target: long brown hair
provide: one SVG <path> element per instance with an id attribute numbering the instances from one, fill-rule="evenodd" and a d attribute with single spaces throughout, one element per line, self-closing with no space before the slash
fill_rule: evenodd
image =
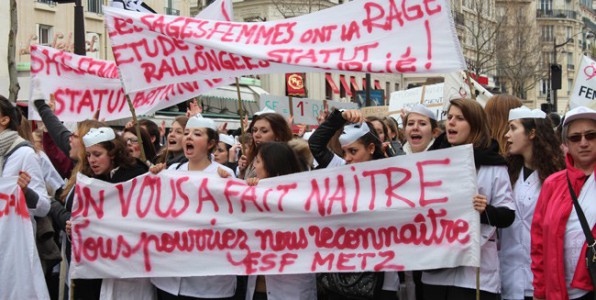
<path id="1" fill-rule="evenodd" d="M 450 109 L 452 105 L 457 107 L 461 110 L 465 120 L 469 123 L 470 129 L 470 134 L 464 144 L 472 143 L 474 148 L 488 148 L 491 144 L 490 131 L 488 127 L 487 116 L 481 105 L 476 101 L 469 99 L 455 99 L 450 101 Z"/>
<path id="2" fill-rule="evenodd" d="M 280 142 L 286 142 L 290 141 L 294 137 L 288 123 L 282 115 L 275 113 L 264 113 L 259 115 L 255 115 L 252 120 L 249 127 L 248 132 L 252 132 L 253 125 L 259 120 L 264 120 L 269 123 L 275 137 L 275 141 Z M 253 161 L 257 153 L 257 148 L 256 144 L 253 139 L 250 145 L 249 150 L 249 154 L 248 159 L 249 163 Z"/>
<path id="3" fill-rule="evenodd" d="M 550 175 L 565 168 L 565 162 L 564 155 L 560 147 L 561 142 L 552 128 L 552 123 L 549 118 L 543 119 L 524 118 L 526 119 L 520 119 L 525 134 L 529 136 L 533 132 L 535 137 L 530 140 L 532 147 L 532 156 L 531 167 L 538 172 L 539 179 L 541 183 Z M 522 155 L 510 155 L 506 157 L 508 165 L 509 176 L 513 186 L 518 179 L 521 170 L 524 165 L 524 159 Z"/>
<path id="4" fill-rule="evenodd" d="M 166 137 L 166 143 L 161 149 L 155 158 L 155 163 L 165 163 L 168 161 L 168 157 L 166 157 L 166 153 L 170 156 L 172 156 L 176 154 L 174 153 L 168 153 L 167 146 L 168 148 L 167 138 L 167 134 Z M 175 118 L 173 123 L 179 123 L 183 130 L 184 130 L 188 121 L 188 117 L 184 116 L 180 116 Z"/>
<path id="5" fill-rule="evenodd" d="M 112 165 L 114 168 L 119 167 L 126 168 L 130 168 L 136 164 L 136 159 L 132 157 L 122 136 L 118 135 L 112 140 L 99 143 L 98 145 L 107 150 L 109 156 L 112 157 Z M 83 161 L 81 172 L 83 174 L 90 177 L 94 177 L 95 176 L 86 157 Z"/>
<path id="6" fill-rule="evenodd" d="M 95 120 L 89 119 L 79 122 L 77 128 L 77 132 L 79 141 L 82 146 L 80 150 L 77 154 L 77 162 L 75 166 L 71 172 L 71 175 L 60 196 L 60 200 L 64 203 L 67 196 L 76 183 L 76 179 L 77 173 L 81 172 L 83 165 L 84 161 L 86 161 L 86 152 L 84 146 L 83 140 L 83 136 L 88 133 L 91 128 L 96 128 L 108 126 L 103 122 Z"/>
<path id="7" fill-rule="evenodd" d="M 143 142 L 141 146 L 142 146 L 145 153 L 145 156 L 147 160 L 152 162 L 154 159 L 156 155 L 155 149 L 153 144 L 151 141 L 151 137 L 147 130 L 142 127 L 138 128 L 140 129 L 141 137 Z M 137 136 L 137 133 L 136 128 L 132 127 L 128 127 L 130 128 L 126 128 L 122 131 L 122 135 L 124 135 L 124 133 L 128 132 L 136 136 Z"/>
<path id="8" fill-rule="evenodd" d="M 490 132 L 491 138 L 497 141 L 499 145 L 499 154 L 504 156 L 507 155 L 507 148 L 505 135 L 508 130 L 508 121 L 509 111 L 514 108 L 522 107 L 522 101 L 517 97 L 505 94 L 500 94 L 492 97 L 488 100 L 484 109 L 486 113 Z"/>

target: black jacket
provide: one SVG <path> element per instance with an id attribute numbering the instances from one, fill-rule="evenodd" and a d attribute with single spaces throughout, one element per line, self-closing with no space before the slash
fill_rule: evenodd
<path id="1" fill-rule="evenodd" d="M 346 124 L 346 120 L 342 116 L 342 112 L 338 110 L 334 110 L 328 117 L 313 133 L 308 141 L 310 150 L 314 158 L 318 164 L 317 169 L 326 168 L 334 157 L 334 153 L 328 149 L 327 145 L 335 133 L 342 128 Z"/>

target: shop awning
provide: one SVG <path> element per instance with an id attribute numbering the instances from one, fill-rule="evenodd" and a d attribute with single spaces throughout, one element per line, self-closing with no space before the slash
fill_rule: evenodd
<path id="1" fill-rule="evenodd" d="M 374 83 L 375 89 L 380 90 L 384 89 L 382 88 L 379 81 L 377 80 L 375 80 Z"/>
<path id="2" fill-rule="evenodd" d="M 325 77 L 333 92 L 333 93 L 338 94 L 340 93 L 338 86 L 334 82 L 332 77 L 331 74 L 325 74 Z"/>
<path id="3" fill-rule="evenodd" d="M 350 80 L 351 83 L 353 88 L 355 89 L 353 90 L 359 91 L 360 89 L 357 84 L 356 79 L 353 77 L 351 77 Z"/>
<path id="4" fill-rule="evenodd" d="M 345 77 L 344 76 L 340 76 L 340 81 L 345 90 L 346 96 L 352 96 L 352 93 L 350 87 L 345 79 Z"/>

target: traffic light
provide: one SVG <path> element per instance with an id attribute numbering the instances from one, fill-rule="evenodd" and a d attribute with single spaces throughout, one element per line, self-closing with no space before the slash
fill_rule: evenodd
<path id="1" fill-rule="evenodd" d="M 562 69 L 560 64 L 552 64 L 551 67 L 551 86 L 552 90 L 557 90 L 561 89 L 561 88 Z"/>

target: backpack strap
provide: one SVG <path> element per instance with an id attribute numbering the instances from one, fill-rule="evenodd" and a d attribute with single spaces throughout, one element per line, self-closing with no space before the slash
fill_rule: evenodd
<path id="1" fill-rule="evenodd" d="M 33 145 L 28 141 L 23 141 L 19 143 L 14 147 L 3 157 L 4 159 L 2 168 L 3 170 L 9 157 L 20 148 L 23 147 L 29 147 L 33 149 L 34 149 Z"/>

